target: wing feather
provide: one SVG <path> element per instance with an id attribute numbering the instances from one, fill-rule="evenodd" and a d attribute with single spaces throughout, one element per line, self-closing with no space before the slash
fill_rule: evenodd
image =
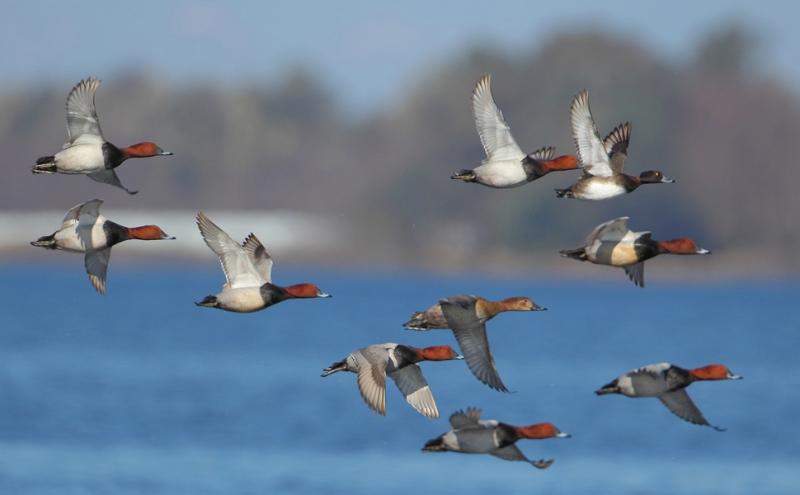
<path id="1" fill-rule="evenodd" d="M 479 80 L 474 88 L 472 97 L 473 107 L 473 114 L 478 132 L 487 157 L 487 161 L 522 160 L 525 156 L 515 141 L 511 133 L 510 128 L 504 119 L 502 113 L 496 105 L 491 92 L 491 75 L 485 74 Z"/>
<path id="2" fill-rule="evenodd" d="M 580 161 L 586 174 L 601 177 L 609 177 L 613 175 L 608 155 L 602 142 L 599 137 L 590 109 L 588 91 L 582 90 L 573 100 L 570 111 L 572 134 Z"/>
<path id="3" fill-rule="evenodd" d="M 88 78 L 81 81 L 73 87 L 68 96 L 66 102 L 67 122 L 69 145 L 80 144 L 101 143 L 105 142 L 100 126 L 95 107 L 95 93 L 100 84 L 100 80 L 93 78 Z"/>

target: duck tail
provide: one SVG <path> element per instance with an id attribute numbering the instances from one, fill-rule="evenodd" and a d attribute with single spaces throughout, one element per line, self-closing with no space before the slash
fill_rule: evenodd
<path id="1" fill-rule="evenodd" d="M 214 308 L 218 307 L 218 301 L 216 296 L 212 296 L 210 295 L 206 296 L 203 300 L 194 303 L 198 306 Z"/>
<path id="2" fill-rule="evenodd" d="M 582 261 L 586 261 L 587 259 L 586 253 L 584 248 L 578 248 L 574 249 L 563 250 L 559 251 L 562 257 L 566 257 Z"/>
<path id="3" fill-rule="evenodd" d="M 322 374 L 319 376 L 326 377 L 334 373 L 342 371 L 348 371 L 347 364 L 347 359 L 341 361 L 335 362 L 328 367 L 324 369 Z"/>
<path id="4" fill-rule="evenodd" d="M 555 189 L 556 195 L 559 198 L 574 198 L 574 195 L 571 189 Z"/>
<path id="5" fill-rule="evenodd" d="M 46 236 L 43 236 L 34 241 L 30 243 L 32 246 L 41 247 L 48 249 L 56 249 L 56 243 L 55 239 L 54 234 Z"/>
<path id="6" fill-rule="evenodd" d="M 429 330 L 428 322 L 425 317 L 424 312 L 414 312 L 411 316 L 409 320 L 402 325 L 407 329 L 414 330 Z"/>
<path id="7" fill-rule="evenodd" d="M 617 380 L 615 380 L 603 386 L 599 389 L 594 392 L 597 396 L 609 394 L 620 393 L 620 389 L 617 383 Z"/>
<path id="8" fill-rule="evenodd" d="M 423 452 L 443 452 L 448 451 L 446 447 L 443 440 L 443 435 L 431 440 L 426 442 L 422 449 Z"/>
<path id="9" fill-rule="evenodd" d="M 37 159 L 36 164 L 32 169 L 32 173 L 36 174 L 47 173 L 56 173 L 57 170 L 55 162 L 55 156 L 45 156 Z"/>
<path id="10" fill-rule="evenodd" d="M 477 177 L 476 173 L 472 170 L 464 169 L 450 176 L 451 179 L 456 179 L 461 180 L 467 182 L 475 182 Z"/>

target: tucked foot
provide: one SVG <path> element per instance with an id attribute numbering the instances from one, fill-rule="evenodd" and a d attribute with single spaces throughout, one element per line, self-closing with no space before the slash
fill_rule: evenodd
<path id="1" fill-rule="evenodd" d="M 451 179 L 456 179 L 461 180 L 467 182 L 475 182 L 477 178 L 476 173 L 472 170 L 467 170 L 465 169 L 451 175 Z"/>
<path id="2" fill-rule="evenodd" d="M 558 198 L 574 198 L 574 196 L 573 192 L 569 189 L 555 189 L 556 194 Z"/>
<path id="3" fill-rule="evenodd" d="M 48 249 L 56 249 L 56 242 L 53 234 L 48 236 L 41 237 L 35 241 L 33 241 L 30 243 L 32 246 L 41 247 Z"/>
<path id="4" fill-rule="evenodd" d="M 546 469 L 552 465 L 554 461 L 553 459 L 542 459 L 538 460 L 530 461 L 531 465 L 539 469 Z"/>
<path id="5" fill-rule="evenodd" d="M 36 164 L 32 169 L 32 173 L 37 174 L 52 174 L 57 172 L 57 168 L 55 162 L 55 156 L 47 156 L 38 158 Z"/>

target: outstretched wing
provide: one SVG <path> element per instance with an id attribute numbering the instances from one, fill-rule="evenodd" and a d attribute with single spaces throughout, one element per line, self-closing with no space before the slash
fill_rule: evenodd
<path id="1" fill-rule="evenodd" d="M 90 178 L 98 182 L 108 184 L 114 186 L 123 190 L 133 196 L 139 192 L 137 191 L 130 190 L 123 186 L 119 178 L 113 169 L 104 169 L 99 171 L 87 174 Z"/>
<path id="2" fill-rule="evenodd" d="M 543 161 L 552 160 L 555 154 L 555 147 L 545 147 L 539 149 L 528 155 L 528 157 L 538 161 Z"/>
<path id="3" fill-rule="evenodd" d="M 611 167 L 615 173 L 622 173 L 627 155 L 627 150 L 629 143 L 631 131 L 631 123 L 627 122 L 616 127 L 604 140 L 604 148 L 610 159 L 610 163 Z"/>
<path id="4" fill-rule="evenodd" d="M 353 355 L 358 364 L 358 369 L 357 384 L 362 397 L 366 404 L 374 411 L 382 415 L 386 415 L 385 401 L 386 389 L 385 391 L 386 368 L 388 361 L 388 353 L 385 348 L 378 346 L 370 346 L 356 351 Z"/>
<path id="5" fill-rule="evenodd" d="M 599 225 L 587 236 L 586 243 L 587 247 L 591 245 L 596 241 L 605 242 L 618 242 L 623 240 L 630 231 L 627 224 L 629 217 L 626 216 L 607 221 Z"/>
<path id="6" fill-rule="evenodd" d="M 106 294 L 106 277 L 108 265 L 110 258 L 111 248 L 108 247 L 103 249 L 95 251 L 90 251 L 85 254 L 85 267 L 91 283 L 98 293 L 102 294 Z"/>
<path id="7" fill-rule="evenodd" d="M 573 100 L 570 111 L 572 134 L 584 172 L 594 176 L 609 177 L 613 175 L 608 155 L 602 142 L 599 137 L 590 109 L 588 91 L 582 90 Z"/>
<path id="8" fill-rule="evenodd" d="M 491 92 L 491 75 L 485 74 L 478 81 L 473 91 L 473 113 L 477 129 L 488 160 L 489 161 L 516 160 L 522 160 L 525 156 L 515 141 L 508 126 L 503 117 L 502 113 L 496 105 Z"/>
<path id="9" fill-rule="evenodd" d="M 203 238 L 210 249 L 218 256 L 227 280 L 227 286 L 231 288 L 258 287 L 263 285 L 262 279 L 251 259 L 240 244 L 236 242 L 201 212 L 197 216 L 197 224 Z"/>
<path id="10" fill-rule="evenodd" d="M 705 419 L 702 413 L 692 401 L 685 389 L 679 389 L 674 391 L 659 395 L 659 400 L 675 415 L 688 422 L 699 425 L 710 426 L 715 429 L 722 430 L 722 429 L 712 425 Z"/>
<path id="11" fill-rule="evenodd" d="M 632 265 L 625 266 L 623 267 L 630 280 L 634 282 L 638 286 L 644 288 L 644 262 L 639 262 Z"/>
<path id="12" fill-rule="evenodd" d="M 443 313 L 459 344 L 468 366 L 476 378 L 490 387 L 497 390 L 507 392 L 508 390 L 500 378 L 495 366 L 494 360 L 491 354 L 484 324 L 478 318 L 475 311 L 475 299 L 469 296 L 456 296 L 440 301 Z"/>
<path id="13" fill-rule="evenodd" d="M 73 87 L 68 96 L 66 102 L 68 136 L 69 142 L 65 145 L 100 143 L 105 142 L 100 126 L 98 117 L 95 108 L 94 95 L 100 84 L 100 80 L 93 78 L 88 78 L 81 81 Z"/>
<path id="14" fill-rule="evenodd" d="M 452 414 L 449 418 L 450 425 L 454 430 L 466 427 L 479 425 L 481 410 L 476 408 L 469 407 L 465 410 L 459 410 Z"/>
<path id="15" fill-rule="evenodd" d="M 273 260 L 261 242 L 252 232 L 245 240 L 242 245 L 243 248 L 251 260 L 262 279 L 262 283 L 271 283 L 271 272 L 273 264 Z"/>
<path id="16" fill-rule="evenodd" d="M 529 460 L 513 443 L 507 446 L 490 452 L 490 454 L 499 458 L 509 461 L 520 461 L 527 462 L 540 469 L 546 469 L 555 461 L 551 459 L 547 460 L 542 459 L 538 460 Z"/>
<path id="17" fill-rule="evenodd" d="M 103 202 L 101 199 L 93 199 L 75 206 L 70 209 L 65 215 L 62 221 L 62 228 L 65 228 L 80 222 L 82 216 L 85 223 L 93 224 L 99 215 L 99 209 Z"/>
<path id="18" fill-rule="evenodd" d="M 411 364 L 394 371 L 389 374 L 405 397 L 407 402 L 416 410 L 420 413 L 430 418 L 439 418 L 439 412 L 429 386 L 419 366 L 415 364 Z"/>

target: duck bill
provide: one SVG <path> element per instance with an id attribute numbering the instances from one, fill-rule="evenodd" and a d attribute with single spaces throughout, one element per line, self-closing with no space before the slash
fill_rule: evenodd
<path id="1" fill-rule="evenodd" d="M 564 432 L 558 432 L 560 433 L 556 434 L 556 438 L 571 438 L 572 436 L 571 434 Z"/>
<path id="2" fill-rule="evenodd" d="M 168 235 L 169 234 L 163 233 L 161 237 L 162 240 L 175 240 L 176 238 L 176 237 Z"/>
<path id="3" fill-rule="evenodd" d="M 729 374 L 727 377 L 727 379 L 732 380 L 740 380 L 744 378 L 743 376 L 734 374 Z"/>
<path id="4" fill-rule="evenodd" d="M 458 354 L 452 359 L 457 360 L 463 360 L 464 358 L 464 356 Z"/>
<path id="5" fill-rule="evenodd" d="M 711 251 L 707 249 L 702 248 L 698 248 L 696 252 L 696 254 L 702 255 L 711 254 Z"/>
<path id="6" fill-rule="evenodd" d="M 331 294 L 320 291 L 319 290 L 316 297 L 321 298 L 331 298 L 332 296 Z"/>
<path id="7" fill-rule="evenodd" d="M 663 176 L 660 182 L 665 183 L 676 183 L 676 180 L 674 179 L 668 178 Z"/>
<path id="8" fill-rule="evenodd" d="M 175 153 L 168 151 L 161 151 L 159 154 L 159 156 L 171 156 Z"/>
<path id="9" fill-rule="evenodd" d="M 547 308 L 534 304 L 534 306 L 529 310 L 532 311 L 547 311 Z"/>

